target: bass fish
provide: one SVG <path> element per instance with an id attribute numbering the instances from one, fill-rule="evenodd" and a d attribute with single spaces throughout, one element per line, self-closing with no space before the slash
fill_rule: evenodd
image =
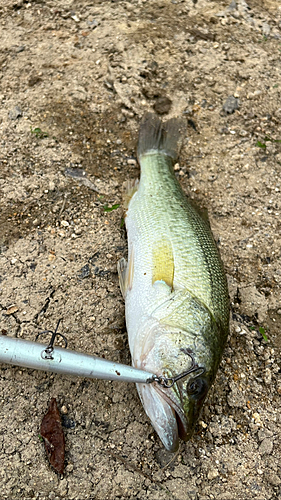
<path id="1" fill-rule="evenodd" d="M 128 189 L 125 220 L 128 238 L 128 262 L 122 258 L 118 264 L 120 287 L 125 301 L 126 323 L 133 366 L 156 374 L 159 380 L 149 384 L 137 384 L 137 390 L 145 410 L 166 449 L 171 452 L 177 451 L 180 439 L 187 440 L 191 437 L 203 403 L 215 377 L 222 355 L 229 329 L 229 303 L 226 279 L 219 253 L 208 223 L 188 200 L 174 174 L 174 165 L 177 160 L 186 125 L 183 119 L 173 118 L 164 123 L 154 114 L 148 112 L 140 126 L 137 156 L 141 169 L 140 182 Z"/>

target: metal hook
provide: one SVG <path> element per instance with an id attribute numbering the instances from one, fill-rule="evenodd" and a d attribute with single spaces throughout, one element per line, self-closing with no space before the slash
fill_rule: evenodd
<path id="1" fill-rule="evenodd" d="M 151 382 L 155 382 L 159 383 L 162 387 L 166 388 L 170 388 L 173 387 L 176 382 L 185 377 L 191 373 L 198 371 L 198 372 L 195 377 L 197 377 L 201 375 L 205 372 L 205 368 L 203 367 L 199 367 L 197 363 L 195 361 L 194 356 L 192 352 L 189 348 L 183 348 L 185 349 L 181 349 L 181 351 L 188 355 L 191 358 L 192 362 L 191 367 L 187 370 L 178 375 L 177 375 L 173 377 L 156 376 L 151 378 L 148 382 L 151 383 Z"/>
<path id="2" fill-rule="evenodd" d="M 59 336 L 63 338 L 65 344 L 65 348 L 67 348 L 67 341 L 66 337 L 62 334 L 58 332 L 59 325 L 62 320 L 62 318 L 61 317 L 58 321 L 55 331 L 47 330 L 38 333 L 35 340 L 37 341 L 40 335 L 42 335 L 46 333 L 51 333 L 52 335 L 50 342 L 46 348 L 42 351 L 41 355 L 42 359 L 46 359 L 51 360 L 49 359 L 54 359 L 52 355 L 54 350 L 54 345 L 55 339 L 58 335 Z"/>

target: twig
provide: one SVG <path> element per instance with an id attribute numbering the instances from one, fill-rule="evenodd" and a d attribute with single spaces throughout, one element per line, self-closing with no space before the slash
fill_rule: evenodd
<path id="1" fill-rule="evenodd" d="M 63 204 L 59 213 L 59 215 L 60 217 L 65 207 L 66 203 L 66 198 L 67 198 L 65 195 L 64 199 Z"/>

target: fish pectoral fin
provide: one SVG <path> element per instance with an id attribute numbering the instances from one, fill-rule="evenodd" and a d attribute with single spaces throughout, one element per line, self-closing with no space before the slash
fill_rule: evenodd
<path id="1" fill-rule="evenodd" d="M 129 261 L 129 263 L 127 262 L 125 258 L 121 258 L 118 262 L 117 267 L 119 279 L 119 283 L 122 295 L 125 300 L 127 290 L 131 290 L 133 281 L 134 263 L 134 254 L 133 249 L 132 249 Z"/>
<path id="2" fill-rule="evenodd" d="M 122 295 L 125 300 L 126 291 L 127 289 L 127 276 L 128 264 L 125 258 L 122 258 L 118 261 L 117 266 L 119 281 L 119 283 Z"/>
<path id="3" fill-rule="evenodd" d="M 173 291 L 174 269 L 174 262 L 173 251 L 171 243 L 169 239 L 163 239 L 156 243 L 153 248 L 153 268 L 152 285 L 156 282 L 165 282 Z"/>
<path id="4" fill-rule="evenodd" d="M 135 179 L 133 180 L 128 180 L 124 182 L 123 187 L 123 206 L 127 211 L 130 201 L 135 193 L 137 192 L 139 183 L 139 179 Z"/>

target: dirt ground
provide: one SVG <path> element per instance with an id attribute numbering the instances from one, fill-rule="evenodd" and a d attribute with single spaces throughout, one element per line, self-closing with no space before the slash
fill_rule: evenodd
<path id="1" fill-rule="evenodd" d="M 39 330 L 54 329 L 59 318 L 63 318 L 60 331 L 66 335 L 70 348 L 125 363 L 130 363 L 124 316 L 124 305 L 117 279 L 116 262 L 127 253 L 122 206 L 122 182 L 139 176 L 135 150 L 138 126 L 143 113 L 154 108 L 165 117 L 185 114 L 188 121 L 187 134 L 176 173 L 186 193 L 208 209 L 211 226 L 225 264 L 231 300 L 231 326 L 229 340 L 221 366 L 192 440 L 182 444 L 176 457 L 165 452 L 142 407 L 134 385 L 73 378 L 2 365 L 0 384 L 0 483 L 1 499 L 79 499 L 220 500 L 281 499 L 280 405 L 281 253 L 280 195 L 281 143 L 281 6 L 278 0 L 213 0 L 135 0 L 125 1 L 79 0 L 1 0 L 0 73 L 1 212 L 0 219 L 0 330 L 8 335 L 33 340 Z M 39 434 L 40 423 L 52 397 L 56 397 L 62 412 L 66 441 L 66 471 L 61 477 L 49 466 Z"/>

